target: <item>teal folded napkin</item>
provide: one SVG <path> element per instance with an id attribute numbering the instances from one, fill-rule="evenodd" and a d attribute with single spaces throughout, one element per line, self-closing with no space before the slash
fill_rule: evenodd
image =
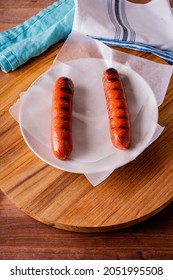
<path id="1" fill-rule="evenodd" d="M 51 5 L 44 9 L 34 16 L 27 20 L 21 24 L 13 28 L 0 33 L 0 66 L 3 72 L 8 72 L 14 70 L 27 61 L 32 57 L 38 56 L 46 50 L 52 45 L 61 41 L 65 40 L 71 31 L 73 23 L 74 15 L 74 0 L 60 0 L 55 2 Z"/>

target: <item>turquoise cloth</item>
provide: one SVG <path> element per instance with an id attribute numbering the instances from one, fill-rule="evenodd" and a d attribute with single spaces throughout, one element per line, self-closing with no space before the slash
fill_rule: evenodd
<path id="1" fill-rule="evenodd" d="M 27 61 L 31 58 L 39 55 L 42 53 L 52 45 L 61 41 L 65 40 L 71 31 L 74 17 L 74 0 L 60 0 L 55 2 L 51 5 L 41 11 L 36 15 L 19 25 L 14 28 L 5 31 L 0 33 L 0 66 L 3 72 L 8 72 L 14 70 Z"/>

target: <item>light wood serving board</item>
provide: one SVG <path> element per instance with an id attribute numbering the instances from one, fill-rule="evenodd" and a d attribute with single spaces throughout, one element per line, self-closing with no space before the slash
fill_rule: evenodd
<path id="1" fill-rule="evenodd" d="M 96 187 L 92 187 L 84 175 L 61 171 L 48 165 L 35 156 L 23 140 L 18 124 L 13 120 L 8 111 L 10 106 L 16 101 L 20 93 L 26 90 L 35 79 L 48 69 L 59 50 L 61 44 L 54 46 L 38 58 L 33 59 L 12 73 L 2 75 L 0 93 L 0 104 L 1 124 L 0 139 L 1 167 L 0 186 L 3 192 L 23 211 L 30 216 L 48 225 L 62 229 L 80 232 L 99 232 L 110 231 L 130 226 L 143 221 L 158 212 L 173 200 L 173 117 L 172 113 L 173 103 L 173 80 L 171 80 L 164 102 L 159 109 L 159 123 L 166 128 L 161 136 L 140 155 L 140 156 L 130 163 L 114 171 L 109 178 Z M 128 50 L 122 50 L 159 62 L 163 61 L 151 54 L 147 54 Z"/>

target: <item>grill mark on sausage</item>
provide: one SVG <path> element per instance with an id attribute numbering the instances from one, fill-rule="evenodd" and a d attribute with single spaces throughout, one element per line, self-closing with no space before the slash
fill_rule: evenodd
<path id="1" fill-rule="evenodd" d="M 65 137 L 60 138 L 63 140 L 70 141 L 69 138 Z"/>
<path id="2" fill-rule="evenodd" d="M 62 116 L 61 119 L 67 121 L 69 120 L 69 117 L 65 116 Z"/>
<path id="3" fill-rule="evenodd" d="M 65 91 L 67 94 L 72 94 L 72 92 L 70 88 L 66 86 L 63 86 L 62 88 L 61 86 L 61 90 Z"/>
<path id="4" fill-rule="evenodd" d="M 122 91 L 122 89 L 118 87 L 116 87 L 111 90 L 117 90 Z"/>
<path id="5" fill-rule="evenodd" d="M 125 126 L 120 126 L 117 128 L 124 129 L 128 129 L 128 126 L 123 125 Z"/>
<path id="6" fill-rule="evenodd" d="M 62 80 L 68 84 L 68 85 L 71 84 L 71 80 L 70 79 L 66 77 L 62 77 Z"/>
<path id="7" fill-rule="evenodd" d="M 70 97 L 64 96 L 62 96 L 61 99 L 66 101 L 70 103 L 71 102 L 69 98 Z"/>
<path id="8" fill-rule="evenodd" d="M 109 74 L 117 73 L 116 74 L 118 73 L 116 69 L 114 68 L 109 68 L 105 71 Z"/>
<path id="9" fill-rule="evenodd" d="M 118 81 L 120 80 L 116 77 L 112 77 L 108 79 L 108 80 L 112 82 Z"/>
<path id="10" fill-rule="evenodd" d="M 124 100 L 124 98 L 122 97 L 115 97 L 115 100 Z"/>
<path id="11" fill-rule="evenodd" d="M 65 106 L 61 107 L 61 109 L 65 111 L 70 112 L 70 109 L 67 107 L 63 107 Z"/>
<path id="12" fill-rule="evenodd" d="M 115 107 L 118 109 L 124 109 L 124 106 L 117 106 L 119 107 Z"/>

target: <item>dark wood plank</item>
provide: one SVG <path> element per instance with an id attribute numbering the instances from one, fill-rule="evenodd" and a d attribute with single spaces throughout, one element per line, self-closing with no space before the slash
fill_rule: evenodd
<path id="1" fill-rule="evenodd" d="M 23 0 L 25 1 L 20 0 L 16 1 L 12 0 L 8 0 L 4 1 L 0 1 L 0 32 L 12 28 L 26 20 L 35 15 L 43 9 L 47 7 L 55 2 L 54 0 L 45 0 L 41 1 L 37 0 Z"/>
<path id="2" fill-rule="evenodd" d="M 140 224 L 127 229 L 109 233 L 84 234 L 69 232 L 52 228 L 42 224 L 27 216 L 15 206 L 0 192 L 0 259 L 173 259 L 173 222 L 172 217 L 173 207 L 173 203 L 166 207 L 163 211 L 146 221 Z"/>

